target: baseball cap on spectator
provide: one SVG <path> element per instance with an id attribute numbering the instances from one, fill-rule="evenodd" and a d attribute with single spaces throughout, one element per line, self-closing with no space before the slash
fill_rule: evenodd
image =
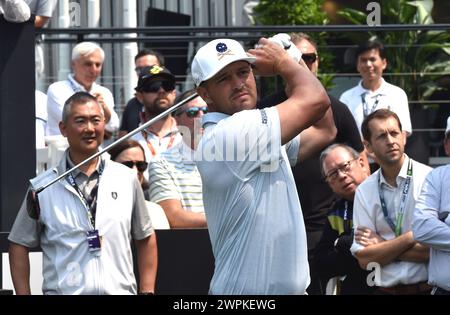
<path id="1" fill-rule="evenodd" d="M 140 71 L 139 76 L 138 83 L 135 90 L 139 92 L 150 83 L 156 81 L 165 81 L 169 83 L 169 85 L 173 87 L 172 90 L 175 88 L 176 79 L 174 75 L 166 68 L 162 66 L 154 65 L 145 67 Z"/>
<path id="2" fill-rule="evenodd" d="M 229 39 L 216 39 L 209 42 L 198 50 L 192 63 L 191 72 L 194 83 L 198 86 L 204 81 L 208 80 L 228 65 L 234 62 L 243 60 L 251 63 L 255 62 L 256 58 L 248 55 L 247 54 L 240 43 L 235 40 Z"/>

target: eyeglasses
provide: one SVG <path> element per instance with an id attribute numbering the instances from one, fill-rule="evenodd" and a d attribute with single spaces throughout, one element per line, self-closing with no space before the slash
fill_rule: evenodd
<path id="1" fill-rule="evenodd" d="M 302 54 L 301 58 L 303 59 L 305 63 L 311 63 L 315 62 L 318 56 L 316 53 L 305 53 L 307 54 Z"/>
<path id="2" fill-rule="evenodd" d="M 148 164 L 147 162 L 143 161 L 124 161 L 120 163 L 130 168 L 133 168 L 136 164 L 136 167 L 139 172 L 143 172 L 147 170 Z"/>
<path id="3" fill-rule="evenodd" d="M 161 86 L 164 90 L 164 91 L 169 92 L 174 91 L 175 87 L 174 83 L 170 81 L 165 80 L 163 81 L 154 81 L 146 84 L 142 86 L 143 87 L 139 90 L 142 92 L 149 93 L 156 93 L 160 90 Z"/>
<path id="4" fill-rule="evenodd" d="M 185 112 L 188 117 L 191 118 L 197 117 L 200 111 L 202 111 L 205 115 L 208 111 L 208 107 L 206 106 L 202 107 L 192 107 L 185 110 L 178 114 L 178 116 Z"/>
<path id="5" fill-rule="evenodd" d="M 341 174 L 346 174 L 350 171 L 352 166 L 352 162 L 356 160 L 357 159 L 353 159 L 346 162 L 340 166 L 335 169 L 331 171 L 324 177 L 325 181 L 330 182 L 335 181 L 338 177 L 339 172 L 343 173 Z"/>

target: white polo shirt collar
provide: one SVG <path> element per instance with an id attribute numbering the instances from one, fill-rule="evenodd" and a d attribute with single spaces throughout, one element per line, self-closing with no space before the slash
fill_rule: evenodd
<path id="1" fill-rule="evenodd" d="M 83 91 L 88 92 L 95 90 L 95 88 L 97 85 L 94 81 L 91 88 L 89 91 L 87 91 L 82 85 L 76 81 L 73 74 L 69 74 L 68 77 L 69 82 L 71 87 L 74 92 L 78 92 Z"/>
<path id="2" fill-rule="evenodd" d="M 216 124 L 220 121 L 228 117 L 230 117 L 230 115 L 218 112 L 213 112 L 205 114 L 202 118 L 202 127 L 205 128 L 209 125 L 212 124 Z"/>
<path id="3" fill-rule="evenodd" d="M 373 91 L 366 89 L 362 86 L 362 80 L 360 80 L 357 86 L 358 89 L 356 93 L 361 95 L 365 93 L 372 96 L 381 95 L 387 95 L 388 93 L 387 89 L 388 87 L 384 79 L 382 78 L 381 77 L 382 82 L 380 86 L 377 90 Z"/>
<path id="4" fill-rule="evenodd" d="M 396 178 L 397 188 L 401 183 L 401 182 L 400 178 L 406 181 L 407 175 L 408 162 L 410 158 L 405 154 L 404 153 L 405 158 L 403 164 L 399 173 Z M 389 187 L 392 187 L 386 180 L 380 167 L 380 183 Z"/>

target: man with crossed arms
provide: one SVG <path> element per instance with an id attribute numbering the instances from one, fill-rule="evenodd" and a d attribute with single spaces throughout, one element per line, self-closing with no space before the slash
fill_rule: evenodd
<path id="1" fill-rule="evenodd" d="M 406 137 L 402 130 L 402 126 L 398 117 L 394 112 L 386 109 L 380 109 L 367 116 L 362 125 L 362 131 L 365 146 L 369 153 L 374 154 L 380 165 L 380 169 L 367 178 L 357 189 L 354 203 L 353 220 L 355 228 L 355 235 L 351 250 L 364 270 L 375 267 L 375 276 L 374 283 L 370 283 L 370 277 L 367 284 L 373 284 L 378 287 L 374 294 L 388 295 L 409 294 L 429 294 L 430 288 L 426 283 L 428 278 L 427 265 L 429 249 L 415 241 L 411 230 L 414 208 L 422 187 L 425 178 L 431 168 L 413 160 L 404 153 Z"/>

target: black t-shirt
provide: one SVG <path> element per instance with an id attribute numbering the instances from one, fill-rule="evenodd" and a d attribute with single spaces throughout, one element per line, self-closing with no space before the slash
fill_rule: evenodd
<path id="1" fill-rule="evenodd" d="M 143 105 L 138 101 L 136 97 L 133 97 L 133 98 L 129 100 L 122 115 L 121 125 L 120 126 L 120 130 L 124 130 L 128 132 L 130 132 L 138 127 L 140 123 L 140 112 L 142 111 Z"/>
<path id="2" fill-rule="evenodd" d="M 321 174 L 319 157 L 321 152 L 317 152 L 314 156 L 298 164 L 292 169 L 300 199 L 306 229 L 308 236 L 308 251 L 311 252 L 319 241 L 323 229 L 326 221 L 328 211 L 336 198 L 332 191 L 324 180 Z M 334 97 L 329 95 L 335 123 L 337 130 L 337 134 L 333 143 L 341 143 L 346 144 L 353 148 L 358 152 L 362 152 L 364 148 L 356 123 L 352 115 L 347 106 Z M 262 108 L 273 106 L 285 101 L 287 97 L 284 91 L 280 91 L 258 102 L 257 107 Z"/>

